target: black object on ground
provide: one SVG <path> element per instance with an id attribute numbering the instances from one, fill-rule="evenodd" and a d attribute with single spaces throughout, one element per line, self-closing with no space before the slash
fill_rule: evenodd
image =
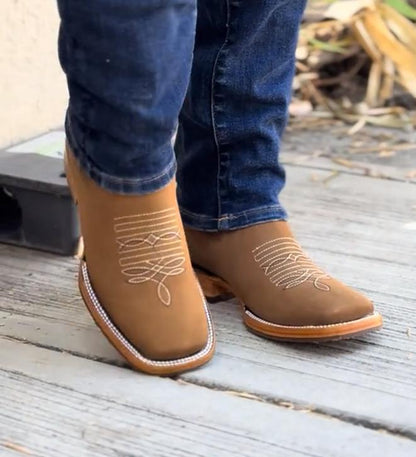
<path id="1" fill-rule="evenodd" d="M 8 243 L 68 255 L 74 254 L 78 243 L 79 231 L 76 210 L 68 188 L 63 170 L 63 160 L 59 157 L 47 157 L 33 152 L 19 153 L 0 151 L 0 242 Z"/>

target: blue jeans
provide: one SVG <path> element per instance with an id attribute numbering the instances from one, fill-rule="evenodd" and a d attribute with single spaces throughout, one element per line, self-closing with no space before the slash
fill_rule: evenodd
<path id="1" fill-rule="evenodd" d="M 285 183 L 285 173 L 279 162 L 280 139 L 286 122 L 294 68 L 294 57 L 299 25 L 307 0 L 58 0 L 61 23 L 59 42 L 60 61 L 67 76 L 70 98 L 66 121 L 66 130 L 69 144 L 86 173 L 101 186 L 116 193 L 139 194 L 153 192 L 167 184 L 176 173 L 178 184 L 178 199 L 184 224 L 196 229 L 212 231 L 235 229 L 266 221 L 286 219 L 286 214 L 279 201 L 279 194 Z"/>

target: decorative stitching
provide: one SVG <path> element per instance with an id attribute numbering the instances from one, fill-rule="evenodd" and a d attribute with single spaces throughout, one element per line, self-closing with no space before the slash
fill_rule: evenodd
<path id="1" fill-rule="evenodd" d="M 127 282 L 131 284 L 139 284 L 147 282 L 154 282 L 157 286 L 157 294 L 160 301 L 166 306 L 170 306 L 172 299 L 170 291 L 165 282 L 169 277 L 179 275 L 184 272 L 185 256 L 181 241 L 181 237 L 175 208 L 168 208 L 163 210 L 147 213 L 122 216 L 114 218 L 114 228 L 119 256 L 119 263 L 122 274 L 128 278 Z"/>
<path id="2" fill-rule="evenodd" d="M 319 290 L 327 292 L 331 290 L 330 286 L 321 281 L 324 279 L 330 279 L 329 275 L 315 265 L 310 258 L 306 255 L 297 241 L 289 237 L 281 237 L 266 242 L 257 247 L 253 251 L 254 259 L 264 271 L 269 280 L 277 287 L 283 287 L 283 289 L 288 289 L 296 287 L 309 281 Z"/>
<path id="3" fill-rule="evenodd" d="M 202 358 L 210 352 L 214 343 L 214 338 L 213 325 L 206 301 L 204 297 L 198 282 L 199 293 L 202 299 L 208 327 L 208 338 L 206 346 L 202 350 L 195 354 L 175 360 L 164 361 L 160 361 L 149 359 L 140 354 L 128 341 L 121 333 L 118 329 L 112 322 L 107 314 L 99 302 L 95 294 L 90 281 L 86 261 L 81 261 L 81 272 L 84 285 L 93 306 L 105 323 L 107 327 L 118 341 L 128 350 L 130 354 L 145 364 L 157 367 L 178 366 L 184 365 Z"/>

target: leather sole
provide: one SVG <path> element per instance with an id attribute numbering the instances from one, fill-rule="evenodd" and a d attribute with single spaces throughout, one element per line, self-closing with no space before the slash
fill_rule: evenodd
<path id="1" fill-rule="evenodd" d="M 131 365 L 135 369 L 150 374 L 164 376 L 173 375 L 194 369 L 208 362 L 214 356 L 215 342 L 215 338 L 213 325 L 208 306 L 204 298 L 201 289 L 201 295 L 204 301 L 204 305 L 205 313 L 208 325 L 208 339 L 204 348 L 200 351 L 194 354 L 179 359 L 167 360 L 153 360 L 146 357 L 139 352 L 135 347 L 131 345 L 127 339 L 111 320 L 95 294 L 89 278 L 87 266 L 85 260 L 81 260 L 79 272 L 79 288 L 84 302 L 95 322 L 100 329 L 109 341 L 115 348 Z"/>
<path id="2" fill-rule="evenodd" d="M 376 312 L 356 320 L 332 324 L 322 325 L 294 326 L 283 325 L 267 321 L 257 316 L 248 309 L 241 300 L 239 300 L 243 311 L 243 321 L 247 328 L 258 335 L 271 339 L 292 342 L 314 342 L 334 340 L 349 338 L 373 330 L 381 328 L 383 323 L 381 315 Z M 196 266 L 195 271 L 205 296 L 209 302 L 216 302 L 226 300 L 235 296 L 230 285 L 220 278 L 205 271 Z"/>

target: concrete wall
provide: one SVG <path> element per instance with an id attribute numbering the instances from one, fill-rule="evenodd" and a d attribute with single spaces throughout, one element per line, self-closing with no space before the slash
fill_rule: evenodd
<path id="1" fill-rule="evenodd" d="M 9 145 L 43 132 L 51 128 L 62 125 L 67 97 L 67 92 L 64 76 L 59 65 L 57 54 L 57 37 L 59 21 L 55 0 L 0 0 L 0 147 Z"/>

